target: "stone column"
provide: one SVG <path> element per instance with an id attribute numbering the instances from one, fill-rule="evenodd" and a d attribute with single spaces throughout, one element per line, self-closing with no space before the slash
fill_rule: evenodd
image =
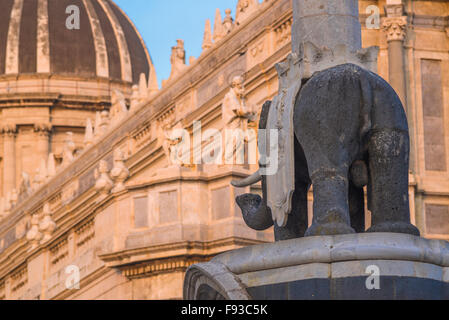
<path id="1" fill-rule="evenodd" d="M 387 4 L 385 7 L 386 17 L 383 21 L 383 29 L 387 36 L 389 60 L 389 81 L 392 86 L 400 97 L 403 104 L 407 111 L 406 87 L 405 76 L 404 49 L 404 42 L 406 34 L 407 17 L 403 15 L 403 4 Z"/>
<path id="2" fill-rule="evenodd" d="M 34 130 L 37 136 L 37 152 L 38 160 L 45 159 L 43 160 L 47 161 L 49 152 L 49 138 L 52 127 L 50 123 L 38 123 L 34 125 Z"/>
<path id="3" fill-rule="evenodd" d="M 339 45 L 346 45 L 350 52 L 360 50 L 362 46 L 361 35 L 361 25 L 359 21 L 359 17 L 358 0 L 315 0 L 311 1 L 297 0 L 293 0 L 292 48 L 294 53 L 299 53 L 301 45 L 306 42 L 310 42 L 319 47 L 325 47 L 332 50 Z"/>
<path id="4" fill-rule="evenodd" d="M 3 135 L 3 163 L 3 196 L 6 196 L 8 192 L 12 191 L 16 186 L 16 164 L 15 145 L 15 141 L 17 130 L 16 126 L 12 124 L 8 124 L 3 126 L 1 130 Z"/>

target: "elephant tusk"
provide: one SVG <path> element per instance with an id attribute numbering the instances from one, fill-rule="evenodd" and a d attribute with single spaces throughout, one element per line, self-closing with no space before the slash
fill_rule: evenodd
<path id="1" fill-rule="evenodd" d="M 239 188 L 243 188 L 254 184 L 262 180 L 262 177 L 260 173 L 260 170 L 259 170 L 253 174 L 245 179 L 238 181 L 232 181 L 231 183 L 234 187 Z"/>

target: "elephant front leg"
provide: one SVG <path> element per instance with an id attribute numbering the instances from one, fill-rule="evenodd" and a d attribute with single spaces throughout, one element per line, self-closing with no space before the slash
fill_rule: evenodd
<path id="1" fill-rule="evenodd" d="M 409 195 L 408 191 L 409 183 L 408 174 L 409 176 L 409 137 L 407 133 L 402 131 L 385 129 L 374 132 L 369 143 L 369 158 L 370 184 L 369 188 L 370 206 L 372 213 L 372 226 L 367 232 L 382 232 L 405 233 L 419 236 L 419 230 L 414 226 L 410 222 Z"/>
<path id="2" fill-rule="evenodd" d="M 347 172 L 343 172 L 336 170 L 322 169 L 314 172 L 311 178 L 312 179 L 314 199 L 313 211 L 314 213 L 312 226 L 306 231 L 306 236 L 333 235 L 355 233 L 354 229 L 350 227 L 350 220 L 348 200 L 348 176 Z"/>

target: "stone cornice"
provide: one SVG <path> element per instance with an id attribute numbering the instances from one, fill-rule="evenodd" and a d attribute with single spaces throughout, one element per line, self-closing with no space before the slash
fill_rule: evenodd
<path id="1" fill-rule="evenodd" d="M 131 249 L 107 254 L 99 255 L 100 259 L 104 261 L 108 267 L 117 268 L 121 270 L 126 277 L 135 277 L 141 275 L 145 275 L 163 272 L 170 272 L 176 269 L 185 269 L 194 263 L 205 261 L 210 259 L 219 253 L 223 252 L 223 249 L 232 250 L 252 245 L 261 244 L 266 242 L 233 237 L 207 242 L 191 241 L 187 241 L 141 248 Z"/>

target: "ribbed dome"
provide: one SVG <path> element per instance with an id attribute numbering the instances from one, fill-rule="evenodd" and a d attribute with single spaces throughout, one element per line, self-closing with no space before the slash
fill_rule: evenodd
<path id="1" fill-rule="evenodd" d="M 50 74 L 92 78 L 99 77 L 138 83 L 140 73 L 145 73 L 148 78 L 151 64 L 150 57 L 143 41 L 133 24 L 120 8 L 112 0 L 0 0 L 0 75 L 29 74 Z M 71 15 L 66 13 L 66 8 L 73 5 L 78 6 L 80 14 L 80 29 L 71 30 L 66 27 L 66 20 Z"/>

